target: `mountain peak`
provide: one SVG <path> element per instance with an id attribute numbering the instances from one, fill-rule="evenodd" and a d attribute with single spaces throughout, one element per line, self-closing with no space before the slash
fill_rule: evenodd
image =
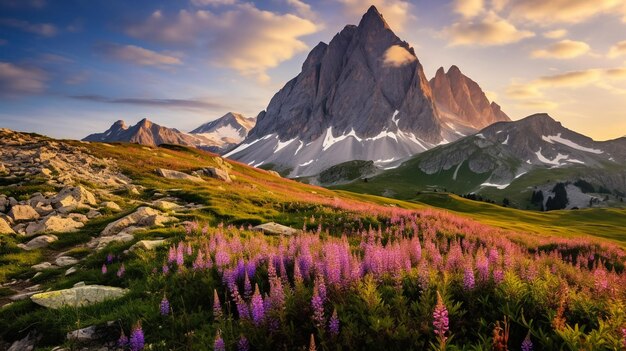
<path id="1" fill-rule="evenodd" d="M 388 29 L 390 29 L 389 25 L 388 25 L 383 16 L 373 4 L 364 15 L 361 20 L 359 24 L 359 28 L 367 28 L 382 27 Z"/>
<path id="2" fill-rule="evenodd" d="M 137 126 L 139 127 L 143 127 L 150 128 L 153 124 L 149 119 L 145 118 L 142 119 L 142 120 L 138 122 Z"/>
<path id="3" fill-rule="evenodd" d="M 124 120 L 117 120 L 112 126 L 113 129 L 113 127 L 121 129 L 126 129 L 128 128 Z"/>

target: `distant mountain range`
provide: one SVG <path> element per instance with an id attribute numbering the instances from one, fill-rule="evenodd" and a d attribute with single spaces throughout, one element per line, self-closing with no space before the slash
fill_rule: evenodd
<path id="1" fill-rule="evenodd" d="M 122 119 L 114 123 L 108 130 L 103 133 L 91 134 L 82 140 L 86 141 L 107 142 L 126 142 L 154 146 L 165 144 L 174 144 L 197 147 L 218 153 L 226 152 L 242 141 L 255 123 L 255 118 L 246 118 L 239 114 L 230 112 L 215 120 L 202 125 L 189 133 L 182 132 L 177 129 L 161 126 L 145 119 L 133 126 L 128 127 Z"/>
<path id="2" fill-rule="evenodd" d="M 454 66 L 446 73 L 441 69 L 432 81 L 428 81 L 413 48 L 396 36 L 377 9 L 373 5 L 363 17 L 358 26 L 348 25 L 327 44 L 321 42 L 312 50 L 303 64 L 301 73 L 289 82 L 273 97 L 266 110 L 258 115 L 256 124 L 242 144 L 225 156 L 259 167 L 268 167 L 293 177 L 312 176 L 340 163 L 356 160 L 371 160 L 377 166 L 385 168 L 394 166 L 414 155 L 473 133 L 490 123 L 509 120 L 496 104 L 491 104 L 479 86 Z"/>
<path id="3" fill-rule="evenodd" d="M 558 183 L 566 184 L 570 199 L 568 208 L 589 206 L 592 199 L 604 201 L 607 195 L 613 200 L 626 195 L 626 138 L 604 141 L 596 141 L 566 128 L 546 114 L 537 114 L 518 121 L 495 123 L 483 129 L 478 133 L 417 155 L 397 168 L 380 172 L 365 183 L 359 180 L 346 187 L 352 190 L 410 199 L 419 191 L 445 190 L 461 194 L 477 193 L 495 201 L 502 201 L 505 197 L 514 199 L 519 208 L 528 207 L 533 192 L 543 192 L 541 197 L 545 203 Z M 573 185 L 577 182 L 584 185 L 583 189 Z"/>

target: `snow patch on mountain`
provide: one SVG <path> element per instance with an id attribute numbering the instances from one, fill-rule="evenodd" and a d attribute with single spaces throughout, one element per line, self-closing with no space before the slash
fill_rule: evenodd
<path id="1" fill-rule="evenodd" d="M 542 136 L 542 140 L 543 140 L 551 144 L 555 142 L 559 143 L 578 150 L 596 154 L 601 154 L 605 152 L 599 149 L 588 148 L 580 145 L 570 140 L 561 137 L 561 132 L 556 135 L 552 136 Z"/>

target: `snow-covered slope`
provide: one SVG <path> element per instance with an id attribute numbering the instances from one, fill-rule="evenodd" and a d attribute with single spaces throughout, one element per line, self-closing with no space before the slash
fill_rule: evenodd
<path id="1" fill-rule="evenodd" d="M 225 115 L 213 121 L 204 124 L 190 132 L 190 134 L 206 139 L 208 143 L 204 146 L 212 151 L 220 153 L 228 152 L 236 145 L 243 141 L 255 124 L 255 118 L 247 118 L 242 115 L 237 113 L 230 112 Z"/>

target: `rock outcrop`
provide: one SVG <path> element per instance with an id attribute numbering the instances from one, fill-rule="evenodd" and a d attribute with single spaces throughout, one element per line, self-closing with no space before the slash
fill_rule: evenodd
<path id="1" fill-rule="evenodd" d="M 31 296 L 31 300 L 35 303 L 41 306 L 53 309 L 57 309 L 68 306 L 71 307 L 80 307 L 94 304 L 108 300 L 115 299 L 123 297 L 129 290 L 115 287 L 96 285 L 87 285 L 85 286 L 79 286 L 68 289 L 47 292 L 36 294 Z"/>
<path id="2" fill-rule="evenodd" d="M 140 207 L 134 212 L 120 219 L 108 224 L 101 233 L 102 236 L 109 236 L 117 234 L 124 229 L 133 226 L 142 227 L 161 226 L 165 223 L 178 220 L 176 218 L 170 217 L 159 211 L 149 207 Z"/>
<path id="3" fill-rule="evenodd" d="M 192 182 L 201 183 L 205 181 L 201 178 L 177 171 L 165 169 L 160 168 L 156 170 L 156 173 L 160 176 L 168 179 L 183 180 Z"/>

